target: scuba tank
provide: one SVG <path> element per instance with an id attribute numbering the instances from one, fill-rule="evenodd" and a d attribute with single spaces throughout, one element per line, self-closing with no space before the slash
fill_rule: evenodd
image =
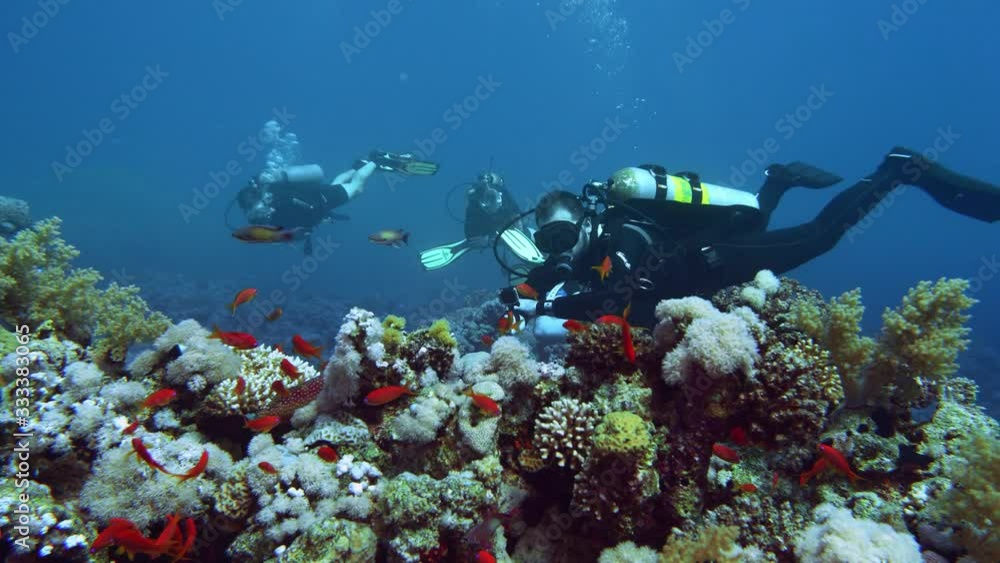
<path id="1" fill-rule="evenodd" d="M 702 182 L 696 173 L 690 172 L 667 173 L 663 166 L 647 165 L 625 168 L 614 173 L 604 186 L 608 207 L 604 215 L 609 226 L 639 220 L 675 237 L 681 237 L 704 231 L 705 228 L 728 229 L 736 232 L 763 228 L 766 219 L 761 213 L 755 194 L 740 190 Z"/>
<path id="2" fill-rule="evenodd" d="M 288 167 L 282 170 L 277 173 L 277 183 L 302 184 L 318 183 L 324 181 L 324 173 L 321 167 L 315 164 L 310 164 L 306 165 L 297 165 Z"/>
<path id="3" fill-rule="evenodd" d="M 609 200 L 619 202 L 636 199 L 667 201 L 699 205 L 724 206 L 738 205 L 760 209 L 755 195 L 744 191 L 702 182 L 697 174 L 689 172 L 679 172 L 675 174 L 667 174 L 666 169 L 657 165 L 641 165 L 643 166 L 624 168 L 614 173 L 607 183 Z"/>

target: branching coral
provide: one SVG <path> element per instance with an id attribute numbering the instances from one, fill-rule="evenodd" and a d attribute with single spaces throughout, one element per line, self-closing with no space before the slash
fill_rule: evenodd
<path id="1" fill-rule="evenodd" d="M 0 314 L 7 323 L 38 327 L 48 321 L 57 332 L 81 344 L 91 345 L 95 359 L 122 362 L 129 347 L 133 342 L 149 340 L 162 333 L 169 325 L 169 320 L 162 314 L 150 311 L 147 305 L 138 295 L 138 288 L 120 286 L 114 283 L 103 291 L 96 287 L 103 277 L 93 269 L 73 269 L 70 264 L 80 253 L 60 238 L 61 220 L 54 218 L 36 223 L 32 228 L 20 232 L 10 241 L 0 239 Z"/>
<path id="2" fill-rule="evenodd" d="M 206 407 L 215 414 L 255 415 L 259 413 L 285 409 L 276 409 L 273 403 L 283 397 L 276 393 L 272 386 L 276 382 L 281 382 L 292 395 L 301 383 L 313 380 L 318 374 L 309 363 L 296 357 L 288 356 L 268 346 L 259 346 L 255 349 L 234 351 L 241 360 L 239 375 L 220 382 L 214 387 L 206 399 Z M 294 381 L 281 369 L 281 363 L 287 359 L 299 372 L 298 381 Z M 243 391 L 236 393 L 240 377 L 243 381 Z M 308 402 L 316 396 L 305 397 L 300 401 Z"/>
<path id="3" fill-rule="evenodd" d="M 545 407 L 538 416 L 535 426 L 535 444 L 545 461 L 555 463 L 558 467 L 576 470 L 581 467 L 589 455 L 594 431 L 599 419 L 598 415 L 590 404 L 569 398 L 562 398 Z"/>

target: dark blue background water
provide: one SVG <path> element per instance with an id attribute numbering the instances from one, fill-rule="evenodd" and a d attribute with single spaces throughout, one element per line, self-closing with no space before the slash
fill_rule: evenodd
<path id="1" fill-rule="evenodd" d="M 298 134 L 306 157 L 334 173 L 375 147 L 410 151 L 439 127 L 448 135 L 430 157 L 443 163 L 440 175 L 391 186 L 376 177 L 362 197 L 343 209 L 353 219 L 325 229 L 340 248 L 291 297 L 321 294 L 350 299 L 373 295 L 417 302 L 438 298 L 447 279 L 468 288 L 497 286 L 503 280 L 489 255 L 472 256 L 441 273 L 423 273 L 417 259 L 417 250 L 461 238 L 461 225 L 448 218 L 444 199 L 449 187 L 475 175 L 493 158 L 515 193 L 528 202 L 564 169 L 573 177 L 573 190 L 588 177 L 605 178 L 618 167 L 645 162 L 698 171 L 709 182 L 734 185 L 733 171 L 772 137 L 779 147 L 767 162 L 808 160 L 854 180 L 870 172 L 895 143 L 921 149 L 933 146 L 941 129 L 958 135 L 940 157 L 943 164 L 1000 184 L 996 147 L 1000 85 L 995 72 L 1000 4 L 985 2 L 950 3 L 938 0 L 821 5 L 791 1 L 583 2 L 562 22 L 545 17 L 559 2 L 401 2 L 391 19 L 348 63 L 342 49 L 388 2 L 246 2 L 220 13 L 221 2 L 144 3 L 67 0 L 25 44 L 8 34 L 3 50 L 5 128 L 0 143 L 5 179 L 1 193 L 29 199 L 36 217 L 57 214 L 65 219 L 65 235 L 84 252 L 79 262 L 107 272 L 151 271 L 183 274 L 197 280 L 291 290 L 281 274 L 303 261 L 297 248 L 242 246 L 229 237 L 222 218 L 231 196 L 264 162 L 263 153 L 247 161 L 239 146 L 281 107 L 294 115 L 288 128 Z M 977 277 L 997 253 L 998 227 L 974 222 L 939 208 L 916 189 L 902 193 L 868 229 L 792 275 L 830 295 L 861 285 L 874 331 L 880 312 L 918 281 L 943 276 Z M 995 348 L 1000 279 L 980 279 L 973 326 L 977 352 L 964 363 L 986 385 L 1000 365 Z M 106 117 L 115 128 L 61 183 L 51 167 Z M 242 172 L 187 223 L 178 209 L 234 159 Z M 793 192 L 774 219 L 779 227 L 812 217 L 833 193 Z M 149 66 L 169 73 L 125 118 L 114 100 L 140 84 Z M 500 83 L 458 127 L 443 112 L 470 95 L 484 76 Z M 573 152 L 599 135 L 610 118 L 628 126 L 585 168 Z M 777 121 L 807 101 L 813 88 L 832 92 L 791 135 Z M 4 3 L 4 31 L 20 34 L 41 4 L 21 1 Z M 400 227 L 413 232 L 409 249 L 370 246 L 365 237 L 374 230 Z M 700 33 L 705 48 L 679 71 L 675 59 Z M 750 163 L 751 176 L 740 188 L 757 189 L 761 167 Z M 727 24 L 710 24 L 728 9 Z"/>

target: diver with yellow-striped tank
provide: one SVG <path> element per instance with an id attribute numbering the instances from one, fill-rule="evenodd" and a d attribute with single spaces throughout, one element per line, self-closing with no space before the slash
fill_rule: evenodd
<path id="1" fill-rule="evenodd" d="M 788 228 L 767 231 L 768 220 L 784 193 L 794 187 L 825 188 L 841 182 L 842 177 L 801 162 L 768 167 L 764 184 L 757 194 L 704 182 L 694 172 L 669 172 L 658 164 L 620 169 L 608 181 L 587 183 L 580 194 L 557 190 L 546 194 L 534 210 L 536 246 L 547 256 L 544 262 L 529 273 L 525 287 L 502 289 L 500 298 L 512 311 L 535 321 L 534 333 L 541 340 L 565 337 L 564 320 L 593 321 L 604 315 L 620 315 L 629 307 L 629 322 L 636 326 L 653 327 L 655 305 L 662 299 L 711 294 L 727 286 L 748 282 L 763 268 L 780 275 L 827 252 L 893 189 L 902 184 L 917 186 L 941 205 L 966 216 L 986 222 L 1000 221 L 1000 187 L 955 173 L 909 149 L 895 147 L 872 174 L 837 194 L 812 221 Z"/>

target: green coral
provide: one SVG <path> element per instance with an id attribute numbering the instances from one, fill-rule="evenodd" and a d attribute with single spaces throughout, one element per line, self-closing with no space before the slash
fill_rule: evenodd
<path id="1" fill-rule="evenodd" d="M 383 329 L 383 334 L 382 341 L 387 353 L 391 355 L 396 355 L 403 344 L 405 339 L 405 335 L 404 331 L 406 322 L 404 318 L 393 315 L 387 315 L 382 323 Z"/>
<path id="2" fill-rule="evenodd" d="M 606 415 L 596 429 L 593 441 L 594 455 L 614 455 L 638 461 L 643 464 L 648 463 L 652 458 L 654 450 L 653 442 L 646 422 L 638 416 L 630 412 L 621 411 L 610 413 Z"/>
<path id="3" fill-rule="evenodd" d="M 882 335 L 873 373 L 878 382 L 893 383 L 909 398 L 918 393 L 921 380 L 939 384 L 958 370 L 956 360 L 959 353 L 967 348 L 969 341 L 965 338 L 970 331 L 964 324 L 971 318 L 964 312 L 978 301 L 965 294 L 970 285 L 966 279 L 940 279 L 936 282 L 923 281 L 909 291 L 898 309 L 884 311 Z"/>
<path id="4" fill-rule="evenodd" d="M 22 230 L 12 241 L 0 240 L 0 317 L 10 324 L 26 324 L 37 327 L 48 321 L 56 332 L 84 345 L 92 345 L 92 351 L 98 359 L 122 362 L 129 345 L 137 341 L 150 340 L 164 331 L 169 325 L 169 319 L 159 313 L 151 312 L 134 287 L 123 287 L 113 284 L 103 291 L 95 287 L 103 279 L 96 270 L 71 268 L 71 263 L 80 252 L 60 238 L 61 219 L 53 218 L 38 222 L 30 229 Z"/>

